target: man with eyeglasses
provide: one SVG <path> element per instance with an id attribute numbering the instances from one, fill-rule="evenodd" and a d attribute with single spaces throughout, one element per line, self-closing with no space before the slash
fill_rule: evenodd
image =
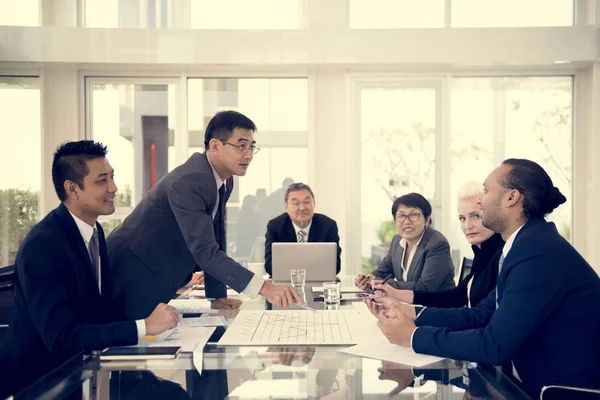
<path id="1" fill-rule="evenodd" d="M 233 190 L 233 175 L 244 176 L 254 156 L 260 150 L 254 139 L 255 125 L 249 118 L 235 111 L 224 111 L 216 114 L 210 121 L 205 131 L 205 154 L 194 153 L 186 162 L 167 174 L 150 190 L 133 211 L 111 234 L 107 240 L 109 253 L 114 271 L 115 288 L 114 293 L 115 301 L 123 318 L 146 315 L 159 303 L 169 301 L 182 286 L 191 279 L 192 273 L 200 268 L 205 272 L 206 297 L 212 300 L 212 308 L 223 309 L 239 309 L 240 301 L 226 298 L 226 284 L 238 292 L 254 297 L 260 294 L 273 304 L 279 306 L 289 306 L 304 301 L 292 287 L 274 284 L 253 273 L 226 255 L 225 224 L 226 203 Z"/>

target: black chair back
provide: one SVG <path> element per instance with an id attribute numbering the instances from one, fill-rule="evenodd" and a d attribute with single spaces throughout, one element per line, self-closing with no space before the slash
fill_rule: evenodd
<path id="1" fill-rule="evenodd" d="M 14 285 L 14 266 L 0 267 L 0 341 L 9 325 L 14 299 L 15 290 Z"/>

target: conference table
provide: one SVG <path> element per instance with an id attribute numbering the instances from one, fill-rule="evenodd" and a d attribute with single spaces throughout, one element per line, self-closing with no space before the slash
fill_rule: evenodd
<path id="1" fill-rule="evenodd" d="M 33 384 L 16 397 L 50 399 L 62 398 L 109 399 L 358 399 L 389 398 L 390 394 L 396 398 L 431 399 L 529 399 L 527 395 L 495 368 L 458 360 L 443 360 L 419 369 L 397 363 L 355 356 L 339 352 L 340 346 L 219 346 L 217 342 L 225 331 L 226 327 L 217 327 L 204 348 L 201 375 L 197 370 L 191 353 L 181 353 L 173 360 L 102 361 L 95 355 L 75 357 Z M 243 300 L 241 310 L 277 310 L 261 297 L 255 300 L 240 295 Z M 314 299 L 309 283 L 303 293 L 309 306 L 316 309 L 332 308 Z M 235 320 L 238 310 L 216 310 L 207 314 L 225 317 L 229 324 Z M 341 310 L 354 309 L 354 303 L 342 301 L 337 308 Z M 183 299 L 190 296 L 190 289 L 178 294 Z M 352 283 L 347 277 L 342 283 Z"/>

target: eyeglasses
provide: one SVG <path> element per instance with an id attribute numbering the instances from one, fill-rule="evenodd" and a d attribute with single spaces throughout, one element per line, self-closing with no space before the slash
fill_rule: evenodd
<path id="1" fill-rule="evenodd" d="M 395 218 L 396 222 L 405 222 L 407 218 L 411 221 L 415 222 L 419 219 L 422 214 L 423 213 L 412 213 L 408 214 L 399 214 L 395 215 Z"/>
<path id="2" fill-rule="evenodd" d="M 222 143 L 236 147 L 242 154 L 246 154 L 249 150 L 250 151 L 255 155 L 260 151 L 260 147 L 254 144 L 249 145 L 246 143 L 234 144 L 224 141 L 222 141 Z"/>

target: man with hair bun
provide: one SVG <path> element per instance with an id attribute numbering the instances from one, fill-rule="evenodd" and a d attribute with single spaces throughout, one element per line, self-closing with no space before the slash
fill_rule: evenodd
<path id="1" fill-rule="evenodd" d="M 411 346 L 416 352 L 501 366 L 504 373 L 511 376 L 533 397 L 538 397 L 543 386 L 560 385 L 600 389 L 600 369 L 597 364 L 600 353 L 600 278 L 579 253 L 559 233 L 554 223 L 546 221 L 545 217 L 566 200 L 544 169 L 533 161 L 522 159 L 507 159 L 487 177 L 484 183 L 484 193 L 478 201 L 483 215 L 483 225 L 500 234 L 506 242 L 499 263 L 499 274 L 497 288 L 475 308 L 438 309 L 434 308 L 415 309 L 386 297 L 376 300 L 383 303 L 383 310 L 376 313 L 381 329 L 391 342 L 404 346 Z"/>

